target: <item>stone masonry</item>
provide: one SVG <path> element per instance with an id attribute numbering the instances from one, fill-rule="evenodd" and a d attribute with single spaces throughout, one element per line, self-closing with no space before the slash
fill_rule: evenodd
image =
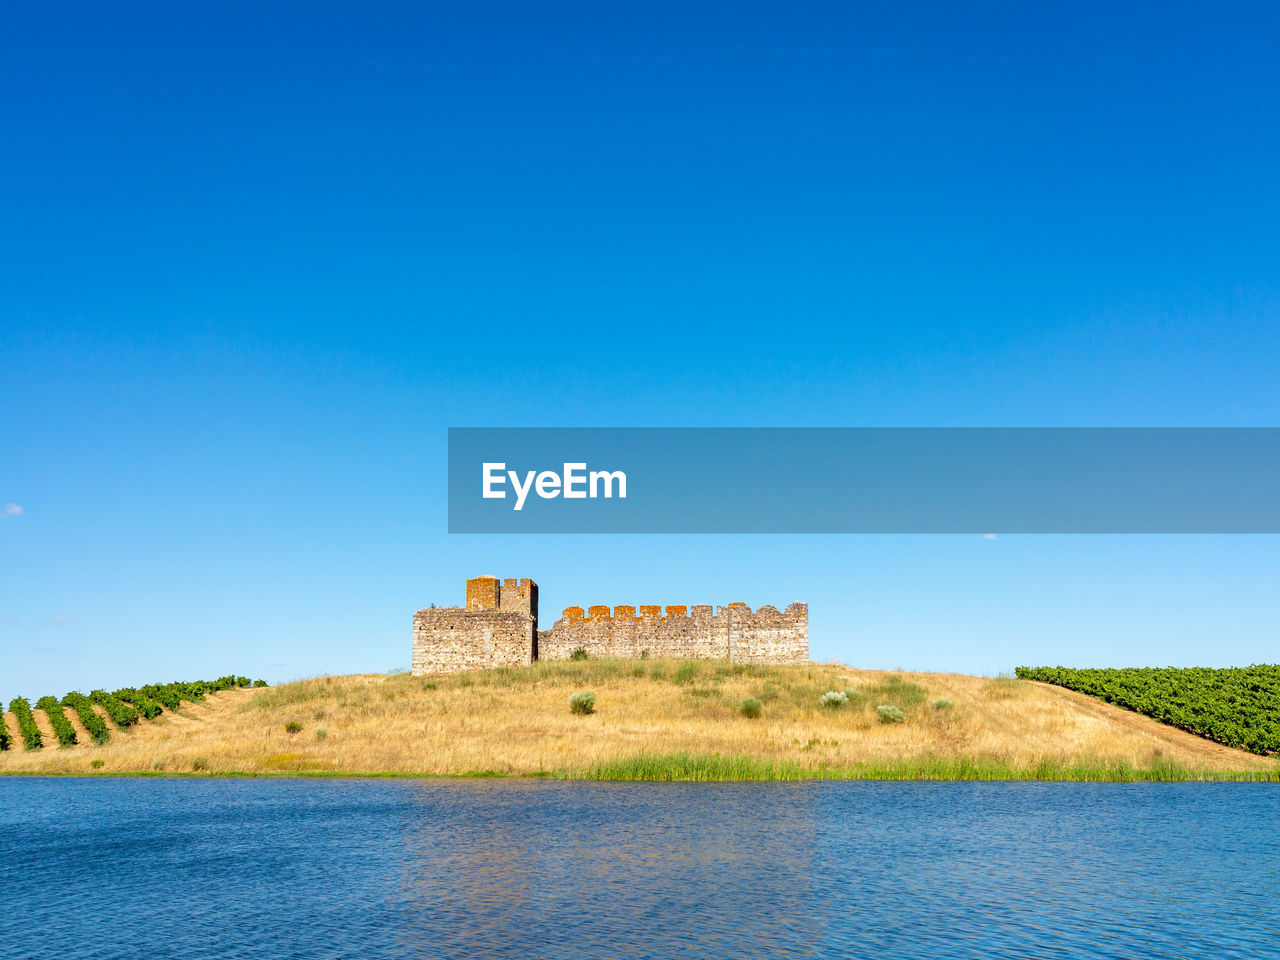
<path id="1" fill-rule="evenodd" d="M 568 607 L 550 630 L 538 632 L 538 586 L 531 580 L 484 576 L 467 580 L 465 607 L 425 608 L 414 615 L 412 670 L 415 675 L 500 666 L 528 665 L 539 659 L 568 659 L 579 648 L 592 657 L 711 659 L 718 658 L 747 663 L 803 663 L 808 661 L 808 605 L 794 601 L 782 611 L 767 604 L 754 611 L 746 603 L 733 603 L 714 610 L 711 605 L 679 606 L 616 606 Z"/>

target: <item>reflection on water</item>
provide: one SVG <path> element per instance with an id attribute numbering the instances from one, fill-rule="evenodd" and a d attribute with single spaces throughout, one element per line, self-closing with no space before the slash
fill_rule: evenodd
<path id="1" fill-rule="evenodd" d="M 419 794 L 427 815 L 411 822 L 403 888 L 410 901 L 411 918 L 397 940 L 401 957 L 428 957 L 513 948 L 517 953 L 570 957 L 593 951 L 620 957 L 666 956 L 702 945 L 721 955 L 740 949 L 761 956 L 816 954 L 813 924 L 824 921 L 825 907 L 808 896 L 814 851 L 816 791 L 795 785 L 744 785 L 728 790 L 715 786 L 610 784 L 482 787 L 428 784 Z"/>
<path id="2" fill-rule="evenodd" d="M 691 953 L 719 957 L 1246 957 L 1279 956 L 1280 790 L 1265 784 L 595 784 L 398 781 L 211 781 L 0 778 L 0 958 L 87 957 L 277 958 L 676 957 Z"/>

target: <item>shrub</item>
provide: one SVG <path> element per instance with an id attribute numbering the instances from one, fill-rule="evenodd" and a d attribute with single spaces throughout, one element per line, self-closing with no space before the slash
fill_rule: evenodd
<path id="1" fill-rule="evenodd" d="M 234 686 L 235 677 L 227 676 L 214 681 L 174 682 L 163 684 L 151 684 L 138 688 L 137 692 L 158 702 L 166 708 L 172 711 L 178 710 L 181 702 L 202 702 L 208 693 L 220 690 L 229 689 Z"/>
<path id="2" fill-rule="evenodd" d="M 164 685 L 149 685 L 138 690 L 139 694 L 161 704 L 164 709 L 175 711 L 179 709 L 181 702 L 181 698 L 175 688 L 177 684 L 168 684 Z"/>
<path id="3" fill-rule="evenodd" d="M 948 698 L 944 697 L 940 697 L 935 699 L 930 703 L 934 710 L 947 710 L 952 709 L 953 705 L 952 701 Z"/>
<path id="4" fill-rule="evenodd" d="M 44 696 L 37 701 L 36 707 L 45 712 L 53 727 L 60 746 L 67 747 L 73 745 L 77 742 L 77 734 L 66 717 L 62 707 L 53 696 Z"/>
<path id="5" fill-rule="evenodd" d="M 32 716 L 29 700 L 20 697 L 12 699 L 9 709 L 15 716 L 18 722 L 20 734 L 24 742 L 25 749 L 30 750 L 40 749 L 42 745 L 42 735 Z"/>
<path id="6" fill-rule="evenodd" d="M 11 745 L 12 740 L 11 736 L 8 732 L 7 727 L 3 722 L 2 718 L 0 718 L 0 751 L 9 750 Z"/>
<path id="7" fill-rule="evenodd" d="M 89 698 L 80 693 L 74 691 L 65 695 L 62 701 L 62 705 L 70 707 L 74 710 L 94 742 L 100 745 L 106 743 L 110 738 L 110 732 L 104 720 L 93 709 Z"/>
<path id="8" fill-rule="evenodd" d="M 691 663 L 684 663 L 677 668 L 672 678 L 675 683 L 683 685 L 690 684 L 695 680 L 698 672 L 697 664 Z"/>
<path id="9" fill-rule="evenodd" d="M 633 676 L 637 677 L 641 677 L 645 676 L 645 669 L 641 666 L 634 667 L 632 672 Z"/>
<path id="10" fill-rule="evenodd" d="M 145 719 L 153 719 L 161 714 L 164 709 L 162 705 L 156 701 L 143 695 L 139 694 L 131 701 Z"/>
<path id="11" fill-rule="evenodd" d="M 580 691 L 570 695 L 569 702 L 571 713 L 579 715 L 588 715 L 594 713 L 596 697 L 593 692 L 585 691 Z"/>
<path id="12" fill-rule="evenodd" d="M 258 688 L 267 687 L 268 683 L 262 679 L 254 680 L 252 685 L 254 688 Z"/>
<path id="13" fill-rule="evenodd" d="M 762 712 L 762 702 L 758 699 L 753 697 L 749 697 L 742 700 L 739 705 L 739 713 L 743 716 L 749 718 L 756 718 L 760 716 Z"/>
<path id="14" fill-rule="evenodd" d="M 905 715 L 901 709 L 895 706 L 887 704 L 881 704 L 876 707 L 879 722 L 888 724 L 893 723 L 901 723 L 905 721 Z"/>
<path id="15" fill-rule="evenodd" d="M 300 732 L 303 728 L 301 723 L 296 721 L 290 721 L 285 723 L 284 728 L 287 733 L 292 734 Z"/>
<path id="16" fill-rule="evenodd" d="M 101 759 L 95 759 L 90 764 L 91 768 L 96 769 L 101 769 L 104 765 L 104 761 Z"/>
<path id="17" fill-rule="evenodd" d="M 99 689 L 91 692 L 89 698 L 92 702 L 102 706 L 116 725 L 121 728 L 127 728 L 139 720 L 140 712 L 137 708 L 126 703 L 114 695 L 104 690 Z"/>
<path id="18" fill-rule="evenodd" d="M 863 698 L 863 694 L 855 688 L 845 688 L 843 692 L 849 703 L 855 703 L 859 701 Z"/>
<path id="19" fill-rule="evenodd" d="M 203 757 L 195 757 L 191 763 L 192 772 L 199 772 L 208 768 L 208 760 Z"/>
<path id="20" fill-rule="evenodd" d="M 132 688 L 123 688 L 114 692 L 113 696 L 119 700 L 132 704 L 143 718 L 150 720 L 161 714 L 164 709 L 160 703 Z"/>
<path id="21" fill-rule="evenodd" d="M 824 693 L 820 700 L 820 704 L 823 708 L 830 709 L 838 709 L 844 707 L 847 703 L 849 698 L 844 692 L 835 690 Z"/>
<path id="22" fill-rule="evenodd" d="M 576 661 L 584 661 L 589 659 L 589 655 L 584 648 L 579 647 L 574 649 L 571 654 L 570 659 Z"/>
<path id="23" fill-rule="evenodd" d="M 317 740 L 324 740 L 327 736 L 327 728 L 322 727 L 316 729 L 315 736 Z"/>

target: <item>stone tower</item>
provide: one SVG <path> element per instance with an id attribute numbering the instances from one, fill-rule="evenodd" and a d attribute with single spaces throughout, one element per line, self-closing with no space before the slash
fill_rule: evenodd
<path id="1" fill-rule="evenodd" d="M 466 583 L 466 600 L 465 609 L 480 611 L 484 610 L 523 614 L 531 619 L 531 647 L 532 659 L 537 660 L 538 602 L 538 585 L 529 578 L 507 578 L 502 580 L 488 575 L 468 579 Z"/>
<path id="2" fill-rule="evenodd" d="M 420 674 L 492 667 L 528 665 L 537 659 L 538 586 L 529 578 L 500 580 L 490 575 L 467 579 L 465 606 L 421 609 L 414 615 L 413 674 Z"/>

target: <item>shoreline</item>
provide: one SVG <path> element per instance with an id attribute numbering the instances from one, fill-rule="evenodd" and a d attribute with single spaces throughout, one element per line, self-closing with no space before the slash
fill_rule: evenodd
<path id="1" fill-rule="evenodd" d="M 839 664 L 745 665 L 716 661 L 584 660 L 432 676 L 397 673 L 318 677 L 269 688 L 221 690 L 111 733 L 108 742 L 97 744 L 84 734 L 76 745 L 27 749 L 17 741 L 0 755 L 0 775 L 583 780 L 605 782 L 793 782 L 815 780 L 1074 782 L 1280 781 L 1280 760 L 1230 748 L 1073 691 L 1017 678 L 863 670 Z M 594 698 L 588 711 L 575 710 L 571 701 L 585 690 Z"/>
<path id="2" fill-rule="evenodd" d="M 1193 769 L 1169 763 L 1138 767 L 1122 764 L 1041 764 L 1030 770 L 1012 764 L 963 758 L 867 764 L 827 769 L 765 764 L 748 757 L 670 755 L 661 757 L 644 756 L 601 764 L 589 770 L 516 773 L 494 770 L 474 770 L 455 773 L 420 771 L 305 770 L 281 771 L 227 770 L 199 771 L 167 770 L 0 770 L 0 777 L 17 778 L 325 779 L 504 780 L 531 782 L 693 783 L 903 782 L 1106 783 L 1280 783 L 1280 760 L 1272 770 L 1219 770 Z"/>

